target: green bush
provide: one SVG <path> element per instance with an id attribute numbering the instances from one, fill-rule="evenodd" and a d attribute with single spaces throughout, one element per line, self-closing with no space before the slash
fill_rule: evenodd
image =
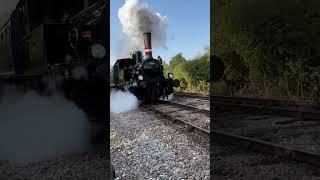
<path id="1" fill-rule="evenodd" d="M 182 53 L 178 53 L 176 56 L 172 57 L 170 63 L 164 65 L 165 73 L 172 72 L 175 76 L 175 78 L 180 80 L 181 82 L 181 87 L 177 89 L 180 91 L 195 92 L 208 94 L 210 90 L 210 82 L 209 84 L 210 76 L 210 57 L 209 52 L 210 54 L 210 50 L 209 48 L 205 48 L 205 52 L 203 54 L 193 58 L 192 60 L 187 60 L 183 57 Z"/>
<path id="2" fill-rule="evenodd" d="M 276 97 L 306 99 L 311 98 L 316 98 L 319 96 L 320 64 L 320 10 L 320 1 L 314 0 L 301 1 L 283 0 L 244 0 L 240 1 L 232 0 L 218 0 L 218 3 L 213 4 L 214 11 L 212 23 L 213 29 L 211 33 L 213 46 L 212 51 L 224 61 L 226 68 L 224 77 L 227 94 L 234 95 Z"/>

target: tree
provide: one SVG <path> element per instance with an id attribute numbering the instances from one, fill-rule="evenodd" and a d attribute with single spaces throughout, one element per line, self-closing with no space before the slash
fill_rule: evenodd
<path id="1" fill-rule="evenodd" d="M 316 0 L 299 1 L 285 0 L 244 0 L 240 1 L 232 0 L 218 0 L 220 1 L 214 8 L 212 24 L 213 28 L 212 35 L 213 53 L 222 58 L 226 66 L 225 79 L 228 82 L 232 81 L 234 82 L 245 81 L 248 88 L 257 88 L 264 86 L 265 90 L 281 86 L 285 88 L 290 80 L 298 81 L 292 89 L 299 89 L 303 86 L 305 92 L 299 91 L 298 95 L 314 94 L 319 87 L 315 80 L 319 78 L 317 71 L 320 66 L 320 61 L 318 61 L 320 54 L 320 38 L 319 34 L 320 18 L 320 11 L 319 13 L 320 2 Z M 229 83 L 228 86 L 238 86 L 237 84 Z"/>
<path id="2" fill-rule="evenodd" d="M 191 60 L 187 60 L 183 57 L 182 53 L 179 53 L 172 58 L 168 66 L 165 66 L 165 70 L 166 72 L 171 71 L 175 76 L 175 78 L 179 79 L 183 88 L 183 90 L 192 91 L 203 92 L 208 93 L 209 91 L 210 69 L 210 48 L 206 47 L 204 51 L 206 51 L 204 53 L 196 57 Z"/>

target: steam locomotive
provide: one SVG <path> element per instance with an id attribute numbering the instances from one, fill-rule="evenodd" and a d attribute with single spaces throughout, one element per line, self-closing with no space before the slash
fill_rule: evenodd
<path id="1" fill-rule="evenodd" d="M 48 86 L 49 81 L 54 85 L 50 88 L 61 88 L 67 94 L 71 94 L 64 84 L 65 80 L 86 78 L 87 74 L 87 65 L 98 59 L 104 60 L 106 51 L 104 47 L 107 41 L 105 33 L 106 31 L 106 5 L 104 0 L 73 0 L 69 1 L 57 0 L 20 0 L 17 5 L 0 28 L 0 84 L 7 83 L 34 89 L 43 93 Z"/>
<path id="2" fill-rule="evenodd" d="M 64 94 L 92 117 L 104 116 L 104 120 L 107 115 L 105 106 L 92 101 L 91 104 L 95 107 L 90 109 L 89 99 L 100 99 L 109 95 L 100 95 L 104 97 L 94 97 L 97 93 L 91 93 L 89 86 L 95 83 L 99 76 L 104 80 L 99 81 L 101 86 L 108 86 L 107 79 L 108 66 L 105 63 L 107 38 L 106 33 L 107 31 L 106 4 L 104 0 L 72 0 L 68 1 L 58 0 L 21 0 L 17 3 L 16 7 L 0 27 L 0 86 L 7 85 L 13 85 L 17 87 L 22 87 L 23 90 L 32 89 L 36 91 L 41 95 L 47 95 L 57 90 L 61 90 Z M 106 69 L 100 75 L 96 72 L 97 66 Z M 102 115 L 102 110 L 94 106 L 104 107 L 103 112 L 106 115 Z M 90 95 L 83 96 L 86 92 Z"/>
<path id="3" fill-rule="evenodd" d="M 107 25 L 110 18 L 107 18 L 106 9 L 107 5 L 105 0 L 19 0 L 15 8 L 0 25 L 0 97 L 2 88 L 7 85 L 12 85 L 19 87 L 23 90 L 33 89 L 42 96 L 48 95 L 57 90 L 61 92 L 69 99 L 74 102 L 83 110 L 88 114 L 88 118 L 92 131 L 91 137 L 94 144 L 100 146 L 104 142 L 104 138 L 108 113 L 107 104 L 109 81 L 107 76 L 109 71 L 106 58 L 107 32 Z"/>
<path id="4" fill-rule="evenodd" d="M 117 89 L 127 90 L 134 94 L 142 103 L 149 103 L 156 102 L 159 98 L 168 99 L 168 96 L 172 94 L 174 90 L 173 87 L 179 87 L 180 83 L 179 79 L 174 79 L 174 75 L 169 72 L 166 79 L 163 73 L 163 69 L 162 60 L 160 56 L 155 60 L 152 56 L 151 33 L 147 32 L 143 34 L 144 38 L 145 53 L 145 57 L 143 58 L 141 51 L 135 51 L 131 53 L 132 58 L 118 59 L 113 67 L 113 87 Z"/>
<path id="5" fill-rule="evenodd" d="M 100 116 L 100 119 L 107 117 L 107 105 L 100 103 L 97 99 L 107 98 L 107 93 L 102 93 L 93 92 L 92 88 L 99 84 L 99 90 L 104 90 L 108 85 L 107 81 L 108 67 L 106 58 L 107 30 L 106 5 L 104 0 L 21 0 L 17 3 L 16 7 L 0 27 L 0 93 L 4 86 L 11 85 L 23 90 L 33 89 L 40 95 L 49 95 L 57 91 L 61 92 L 69 99 L 74 102 L 81 108 L 91 117 L 96 117 Z M 101 73 L 95 72 L 98 66 L 103 69 Z M 99 83 L 95 82 L 99 79 Z"/>

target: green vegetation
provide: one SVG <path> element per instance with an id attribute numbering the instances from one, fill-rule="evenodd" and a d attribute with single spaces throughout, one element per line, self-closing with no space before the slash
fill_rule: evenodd
<path id="1" fill-rule="evenodd" d="M 168 72 L 172 72 L 175 76 L 175 78 L 180 80 L 181 82 L 181 87 L 176 90 L 180 91 L 193 92 L 208 94 L 210 90 L 210 82 L 209 84 L 210 76 L 210 50 L 209 48 L 205 48 L 205 52 L 203 54 L 193 58 L 192 60 L 187 60 L 184 58 L 182 53 L 177 54 L 176 56 L 172 57 L 170 63 L 168 64 L 164 64 L 164 71 L 166 75 Z"/>
<path id="2" fill-rule="evenodd" d="M 314 99 L 319 97 L 320 91 L 320 1 L 315 0 L 218 0 L 212 4 L 212 9 L 213 17 L 211 22 L 212 28 L 211 33 L 212 53 L 217 55 L 224 61 L 226 69 L 223 82 L 213 83 L 212 91 L 217 94 L 248 96 L 261 97 L 268 97 L 292 99 Z"/>

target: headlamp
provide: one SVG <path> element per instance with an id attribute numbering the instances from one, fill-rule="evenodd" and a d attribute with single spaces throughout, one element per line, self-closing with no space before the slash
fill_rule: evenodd
<path id="1" fill-rule="evenodd" d="M 96 58 L 101 59 L 105 57 L 106 51 L 104 46 L 100 44 L 95 44 L 91 46 L 91 52 L 93 57 Z"/>
<path id="2" fill-rule="evenodd" d="M 175 78 L 173 77 L 175 76 L 171 73 L 168 73 L 168 77 L 171 79 Z"/>

